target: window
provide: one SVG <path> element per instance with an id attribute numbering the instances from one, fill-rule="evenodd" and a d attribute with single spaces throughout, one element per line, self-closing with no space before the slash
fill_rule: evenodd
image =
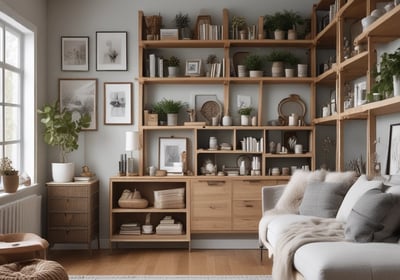
<path id="1" fill-rule="evenodd" d="M 35 115 L 34 76 L 34 47 L 33 32 L 32 32 L 8 16 L 0 12 L 0 158 L 7 157 L 12 160 L 13 167 L 21 173 L 25 172 L 31 177 L 32 182 L 36 182 L 35 163 L 34 156 L 35 154 L 34 141 L 27 141 L 27 139 L 34 139 L 35 132 Z"/>

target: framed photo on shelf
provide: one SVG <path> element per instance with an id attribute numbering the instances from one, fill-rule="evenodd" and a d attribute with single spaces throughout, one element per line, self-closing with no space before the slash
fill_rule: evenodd
<path id="1" fill-rule="evenodd" d="M 104 82 L 104 125 L 121 124 L 132 124 L 132 82 Z"/>
<path id="2" fill-rule="evenodd" d="M 85 113 L 89 113 L 91 117 L 91 122 L 89 127 L 82 130 L 97 130 L 97 79 L 59 79 L 59 90 L 60 110 L 63 110 L 65 108 L 72 113 L 72 117 L 78 119 L 81 115 Z"/>
<path id="3" fill-rule="evenodd" d="M 61 71 L 89 71 L 89 37 L 85 36 L 61 36 Z"/>
<path id="4" fill-rule="evenodd" d="M 398 124 L 391 124 L 390 127 L 389 145 L 388 152 L 388 157 L 386 170 L 386 174 L 391 175 L 400 174 L 400 123 L 396 123 Z"/>
<path id="5" fill-rule="evenodd" d="M 185 171 L 186 165 L 187 142 L 187 138 L 173 138 L 159 137 L 159 170 L 166 170 L 168 174 L 181 174 Z"/>
<path id="6" fill-rule="evenodd" d="M 121 32 L 107 31 L 103 32 L 98 31 L 96 34 L 96 71 L 127 71 L 127 32 Z"/>
<path id="7" fill-rule="evenodd" d="M 202 59 L 188 59 L 187 61 L 186 59 L 185 75 L 188 76 L 200 76 L 201 74 Z"/>

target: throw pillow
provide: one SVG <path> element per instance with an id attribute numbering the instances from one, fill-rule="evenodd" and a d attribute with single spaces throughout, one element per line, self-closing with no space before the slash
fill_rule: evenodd
<path id="1" fill-rule="evenodd" d="M 348 218 L 345 228 L 345 237 L 347 241 L 366 242 L 393 242 L 398 240 L 394 235 L 397 231 L 400 225 L 400 221 L 398 218 L 398 214 L 400 210 L 400 197 L 390 193 L 386 193 L 381 189 L 371 189 L 366 192 L 355 204 Z"/>
<path id="2" fill-rule="evenodd" d="M 347 219 L 353 207 L 360 197 L 367 191 L 374 188 L 378 188 L 381 189 L 383 185 L 382 181 L 376 180 L 368 180 L 366 175 L 361 175 L 357 180 L 350 188 L 345 196 L 341 205 L 337 213 L 336 217 L 339 221 L 346 222 Z"/>
<path id="3" fill-rule="evenodd" d="M 305 215 L 322 217 L 327 218 L 333 218 L 335 217 L 340 206 L 347 191 L 350 186 L 341 182 L 321 182 L 317 183 L 312 183 L 308 185 L 305 191 L 303 199 L 299 208 L 300 215 Z"/>
<path id="4" fill-rule="evenodd" d="M 306 187 L 309 182 L 320 182 L 324 180 L 326 172 L 325 170 L 307 171 L 301 170 L 299 169 L 292 175 L 281 196 L 277 202 L 275 206 L 276 209 L 283 210 L 290 213 L 298 213 L 298 209 L 302 200 L 304 193 Z"/>
<path id="5" fill-rule="evenodd" d="M 327 173 L 325 178 L 325 182 L 339 182 L 344 184 L 349 188 L 355 182 L 357 178 L 356 176 L 356 172 L 352 171 L 346 171 L 344 172 L 329 172 Z"/>

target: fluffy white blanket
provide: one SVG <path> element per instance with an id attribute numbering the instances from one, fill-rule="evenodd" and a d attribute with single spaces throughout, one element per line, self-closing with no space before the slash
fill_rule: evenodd
<path id="1" fill-rule="evenodd" d="M 296 279 L 293 261 L 294 254 L 299 247 L 306 244 L 314 242 L 335 241 L 340 241 L 344 240 L 344 227 L 343 223 L 336 220 L 337 219 L 316 218 L 306 221 L 291 224 L 291 226 L 281 237 L 278 241 L 275 250 L 272 272 L 273 279 L 282 280 L 292 280 Z"/>

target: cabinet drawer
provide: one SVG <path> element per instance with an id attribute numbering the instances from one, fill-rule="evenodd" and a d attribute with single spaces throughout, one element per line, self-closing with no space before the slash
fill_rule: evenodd
<path id="1" fill-rule="evenodd" d="M 49 229 L 48 232 L 48 241 L 51 243 L 82 243 L 80 242 L 86 243 L 90 241 L 91 240 L 88 235 L 88 230 L 86 229 Z"/>
<path id="2" fill-rule="evenodd" d="M 94 188 L 90 188 L 86 186 L 50 186 L 47 188 L 48 192 L 48 196 L 51 197 L 89 197 L 91 189 L 92 190 L 94 190 Z"/>
<path id="3" fill-rule="evenodd" d="M 261 200 L 261 192 L 262 186 L 266 185 L 266 182 L 258 180 L 253 181 L 249 180 L 245 180 L 241 181 L 234 181 L 233 184 L 233 199 L 257 200 L 257 199 Z"/>
<path id="4" fill-rule="evenodd" d="M 50 213 L 48 217 L 48 222 L 50 227 L 55 226 L 78 226 L 83 227 L 87 226 L 89 222 L 88 218 L 88 214 L 84 213 Z"/>
<path id="5" fill-rule="evenodd" d="M 88 200 L 85 198 L 64 198 L 56 199 L 52 198 L 54 199 L 48 199 L 48 211 L 63 212 L 74 211 L 87 212 L 88 210 Z"/>

